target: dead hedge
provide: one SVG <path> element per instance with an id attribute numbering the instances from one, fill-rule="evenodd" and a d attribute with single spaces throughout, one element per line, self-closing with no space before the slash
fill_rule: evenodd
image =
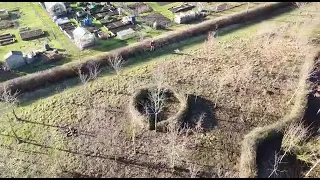
<path id="1" fill-rule="evenodd" d="M 134 93 L 131 98 L 129 104 L 129 110 L 131 117 L 132 120 L 136 126 L 137 127 L 139 127 L 143 129 L 150 129 L 149 118 L 146 114 L 143 114 L 138 110 L 139 102 L 146 96 L 150 89 L 155 88 L 157 88 L 154 86 L 149 86 L 141 88 Z M 165 120 L 163 120 L 159 122 L 157 122 L 157 130 L 161 130 L 165 129 L 170 122 L 179 123 L 181 123 L 187 113 L 188 109 L 188 96 L 184 95 L 178 93 L 170 87 L 166 86 L 164 86 L 160 88 L 164 91 L 170 92 L 179 102 L 180 107 L 177 113 Z"/>
<path id="2" fill-rule="evenodd" d="M 137 43 L 108 52 L 105 52 L 98 55 L 86 58 L 83 62 L 73 62 L 65 65 L 52 68 L 9 80 L 0 84 L 0 93 L 5 87 L 12 91 L 18 91 L 22 92 L 35 90 L 37 88 L 69 78 L 77 76 L 77 69 L 80 67 L 86 67 L 86 64 L 93 61 L 98 63 L 102 66 L 108 66 L 108 58 L 120 55 L 125 59 L 129 57 L 135 56 L 141 53 L 149 50 L 150 39 L 143 40 L 145 41 Z M 184 40 L 189 37 L 203 34 L 218 27 L 221 28 L 229 25 L 242 23 L 248 20 L 256 18 L 260 16 L 267 15 L 280 8 L 292 5 L 292 2 L 274 2 L 261 5 L 255 8 L 234 13 L 226 16 L 208 20 L 181 30 L 167 33 L 154 38 L 157 48 L 161 47 Z"/>
<path id="3" fill-rule="evenodd" d="M 300 72 L 301 73 L 299 81 L 299 85 L 301 89 L 297 94 L 294 105 L 291 111 L 284 117 L 276 123 L 263 127 L 258 127 L 249 132 L 244 138 L 241 149 L 241 153 L 239 170 L 239 174 L 240 178 L 254 178 L 258 177 L 257 161 L 257 149 L 260 143 L 268 139 L 275 138 L 276 134 L 283 133 L 285 127 L 294 121 L 298 121 L 302 119 L 304 115 L 307 104 L 307 97 L 309 93 L 310 86 L 309 81 L 309 76 L 312 71 L 315 62 L 320 56 L 320 51 L 315 51 L 312 53 L 310 53 L 309 57 L 306 57 L 306 60 Z"/>

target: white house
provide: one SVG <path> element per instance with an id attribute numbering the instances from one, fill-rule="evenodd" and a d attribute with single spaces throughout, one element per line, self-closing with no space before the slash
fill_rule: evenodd
<path id="1" fill-rule="evenodd" d="M 95 43 L 95 36 L 86 29 L 82 27 L 77 27 L 73 32 L 73 37 L 76 44 L 77 45 L 79 46 L 81 50 L 87 47 L 93 46 Z"/>
<path id="2" fill-rule="evenodd" d="M 128 39 L 135 36 L 136 34 L 136 32 L 131 28 L 117 32 L 117 37 L 122 40 Z"/>
<path id="3" fill-rule="evenodd" d="M 190 11 L 188 12 L 180 13 L 175 15 L 174 20 L 175 22 L 179 24 L 183 24 L 196 19 L 202 16 L 202 13 L 199 11 Z"/>

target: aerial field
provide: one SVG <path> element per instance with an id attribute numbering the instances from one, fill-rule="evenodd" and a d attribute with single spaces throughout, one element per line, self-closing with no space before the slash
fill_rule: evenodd
<path id="1" fill-rule="evenodd" d="M 205 42 L 193 40 L 188 42 L 189 46 L 174 44 L 159 50 L 159 57 L 154 57 L 150 54 L 130 59 L 128 63 L 122 66 L 115 72 L 110 68 L 103 68 L 98 78 L 87 82 L 82 76 L 42 89 L 19 96 L 19 104 L 10 106 L 10 101 L 0 104 L 1 133 L 0 138 L 1 160 L 0 173 L 4 177 L 179 177 L 238 177 L 245 169 L 240 169 L 243 153 L 241 148 L 244 137 L 254 129 L 278 123 L 294 110 L 300 115 L 304 112 L 303 102 L 311 88 L 307 83 L 315 64 L 312 54 L 320 48 L 312 39 L 319 38 L 319 3 L 312 3 L 302 8 L 294 10 L 267 20 L 234 29 L 220 29 L 217 37 L 204 35 L 201 40 L 205 38 Z M 178 94 L 180 103 L 174 103 L 163 109 L 168 111 L 170 117 L 178 113 L 180 107 L 187 107 L 181 122 L 187 122 L 180 132 L 176 126 L 169 126 L 166 132 L 138 128 L 132 110 L 133 95 L 142 87 L 159 85 L 171 89 Z M 306 141 L 302 151 L 298 151 L 297 157 L 302 161 L 310 150 L 316 153 L 319 134 L 316 134 L 310 141 Z M 319 177 L 319 166 L 315 167 L 311 173 L 307 173 L 313 165 L 309 164 L 307 170 L 296 170 L 299 178 L 307 174 L 312 177 Z M 268 172 L 256 176 L 265 177 L 273 172 Z M 159 122 L 166 120 L 160 117 Z"/>

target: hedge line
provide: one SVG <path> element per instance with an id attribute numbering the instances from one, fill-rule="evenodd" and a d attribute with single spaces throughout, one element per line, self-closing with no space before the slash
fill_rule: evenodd
<path id="1" fill-rule="evenodd" d="M 85 65 L 89 62 L 93 61 L 99 63 L 103 66 L 108 65 L 108 59 L 113 56 L 117 55 L 121 55 L 125 59 L 132 56 L 135 56 L 142 52 L 149 50 L 149 44 L 150 40 L 147 40 L 114 50 L 107 52 L 102 53 L 98 55 L 86 58 L 84 62 L 74 62 L 42 71 L 30 74 L 20 77 L 9 80 L 0 84 L 0 94 L 4 87 L 6 87 L 13 91 L 21 91 L 19 92 L 31 91 L 35 89 L 48 84 L 57 82 L 65 79 L 77 76 L 77 69 L 80 67 L 86 67 Z M 276 9 L 291 5 L 291 2 L 275 2 L 257 6 L 258 7 L 243 11 L 234 13 L 226 16 L 208 20 L 195 25 L 193 25 L 185 29 L 167 33 L 154 38 L 157 47 L 161 47 L 167 45 L 184 40 L 189 37 L 190 37 L 202 34 L 214 29 L 217 25 L 220 28 L 230 25 L 243 22 L 247 20 L 252 19 L 258 16 L 267 15 L 271 12 L 276 10 Z"/>

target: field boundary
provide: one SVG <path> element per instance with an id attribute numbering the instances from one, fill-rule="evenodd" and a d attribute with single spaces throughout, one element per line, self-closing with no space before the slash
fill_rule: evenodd
<path id="1" fill-rule="evenodd" d="M 257 149 L 260 142 L 269 138 L 272 138 L 276 134 L 283 131 L 286 126 L 293 121 L 297 121 L 303 118 L 307 105 L 307 97 L 309 93 L 310 86 L 309 81 L 309 74 L 312 72 L 315 61 L 314 60 L 320 57 L 320 50 L 314 50 L 310 55 L 306 57 L 306 60 L 302 67 L 300 71 L 300 78 L 298 84 L 301 90 L 297 94 L 295 98 L 294 105 L 290 112 L 282 118 L 279 122 L 269 125 L 262 127 L 258 127 L 249 132 L 244 138 L 242 143 L 241 152 L 239 172 L 239 176 L 242 178 L 256 178 L 258 175 L 256 159 L 257 159 Z"/>
<path id="2" fill-rule="evenodd" d="M 85 58 L 83 61 L 73 62 L 60 66 L 41 71 L 16 78 L 0 83 L 0 94 L 5 87 L 9 90 L 22 92 L 31 91 L 48 84 L 53 83 L 69 78 L 77 76 L 77 69 L 80 67 L 86 67 L 86 64 L 93 62 L 98 63 L 102 66 L 108 65 L 109 58 L 120 55 L 124 58 L 132 57 L 149 50 L 150 39 L 145 39 L 147 40 L 114 50 L 102 53 L 95 56 Z M 215 29 L 217 27 L 222 28 L 230 25 L 242 23 L 259 17 L 265 15 L 270 15 L 270 13 L 284 7 L 292 5 L 292 2 L 274 2 L 261 5 L 251 9 L 238 12 L 228 15 L 205 21 L 195 25 L 191 25 L 189 28 L 167 33 L 154 38 L 156 44 L 156 48 L 160 48 L 164 46 L 184 40 L 187 38 L 203 34 Z"/>

